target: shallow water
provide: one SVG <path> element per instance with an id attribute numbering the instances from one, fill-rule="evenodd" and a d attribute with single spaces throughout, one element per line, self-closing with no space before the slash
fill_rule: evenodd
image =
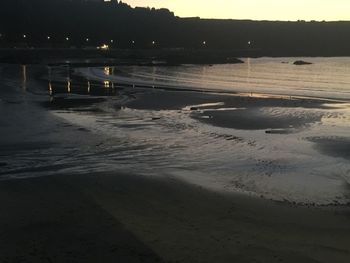
<path id="1" fill-rule="evenodd" d="M 249 64 L 206 66 L 90 68 L 76 69 L 72 77 L 65 68 L 50 69 L 50 90 L 43 96 L 39 82 L 27 83 L 27 90 L 23 92 L 21 76 L 1 80 L 10 88 L 1 91 L 10 90 L 11 97 L 24 96 L 24 101 L 47 100 L 60 96 L 66 99 L 60 106 L 47 110 L 21 101 L 17 107 L 4 103 L 0 105 L 9 112 L 15 111 L 21 115 L 17 120 L 31 131 L 24 131 L 28 140 L 11 139 L 17 144 L 15 152 L 6 157 L 7 150 L 2 156 L 2 162 L 9 163 L 0 174 L 4 178 L 18 178 L 63 173 L 111 173 L 117 176 L 119 172 L 149 176 L 172 177 L 216 191 L 239 192 L 276 200 L 303 203 L 330 204 L 344 204 L 349 202 L 350 163 L 348 154 L 350 114 L 348 104 L 333 104 L 313 106 L 294 100 L 268 101 L 265 97 L 258 101 L 195 92 L 167 91 L 137 88 L 138 85 L 217 90 L 224 90 L 228 92 L 251 92 L 313 97 L 324 97 L 330 99 L 347 99 L 350 80 L 346 74 L 350 58 L 309 59 L 314 65 L 298 67 L 290 64 L 281 64 L 288 59 L 250 59 Z M 31 142 L 29 149 L 35 153 L 21 150 L 27 141 Z M 86 80 L 74 81 L 74 74 L 85 76 Z M 11 113 L 1 118 L 12 124 Z M 36 121 L 41 128 L 43 120 L 45 129 L 30 126 Z M 121 88 L 122 84 L 135 85 L 135 88 Z M 8 133 L 17 128 L 6 124 Z M 143 99 L 129 104 L 128 102 L 139 96 Z M 80 101 L 88 98 L 93 101 L 84 104 Z M 248 65 L 250 69 L 249 82 L 246 75 Z M 166 104 L 175 104 L 167 109 Z M 245 81 L 234 81 L 245 77 Z M 102 97 L 107 100 L 97 100 Z M 326 80 L 331 84 L 325 85 Z"/>
<path id="2" fill-rule="evenodd" d="M 214 99 L 207 104 L 201 105 L 190 104 L 181 112 L 165 110 L 157 112 L 150 110 L 137 110 L 127 109 L 122 112 L 130 117 L 137 113 L 143 116 L 156 114 L 161 121 L 156 122 L 157 130 L 151 125 L 152 132 L 144 135 L 147 141 L 157 142 L 161 136 L 166 137 L 159 144 L 163 150 L 174 143 L 181 145 L 181 150 L 171 150 L 165 155 L 167 160 L 152 165 L 162 164 L 162 174 L 171 174 L 179 178 L 217 190 L 246 192 L 278 200 L 323 204 L 332 203 L 347 203 L 349 199 L 348 185 L 350 173 L 349 157 L 350 145 L 339 142 L 348 142 L 350 122 L 349 108 L 346 104 L 315 109 L 304 106 L 294 107 L 263 105 L 247 108 L 222 102 Z M 126 83 L 136 86 L 165 87 L 179 89 L 192 89 L 243 93 L 258 97 L 263 94 L 318 98 L 349 101 L 350 97 L 350 58 L 261 58 L 257 59 L 245 59 L 246 64 L 202 66 L 190 65 L 175 67 L 129 67 L 77 69 L 79 73 L 92 79 L 111 82 L 115 85 Z M 314 63 L 312 65 L 296 66 L 292 62 L 300 59 Z M 191 107 L 199 108 L 199 113 L 187 112 Z M 172 162 L 176 168 L 172 170 Z"/>
<path id="3" fill-rule="evenodd" d="M 275 94 L 291 96 L 305 96 L 335 99 L 350 99 L 350 58 L 262 58 L 254 59 L 250 58 L 244 59 L 245 64 L 219 65 L 204 65 L 200 66 L 196 65 L 187 65 L 175 67 L 146 67 L 132 66 L 113 68 L 100 69 L 96 68 L 90 69 L 81 69 L 83 74 L 110 80 L 115 83 L 122 82 L 128 82 L 132 84 L 142 84 L 178 87 L 186 87 L 202 89 L 219 90 L 248 93 L 258 93 Z M 311 65 L 305 65 L 299 66 L 293 65 L 293 62 L 300 59 L 314 63 Z"/>

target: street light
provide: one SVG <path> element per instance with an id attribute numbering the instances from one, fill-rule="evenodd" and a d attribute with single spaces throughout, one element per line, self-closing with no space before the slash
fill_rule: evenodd
<path id="1" fill-rule="evenodd" d="M 86 42 L 89 42 L 89 38 L 86 38 Z"/>
<path id="2" fill-rule="evenodd" d="M 66 37 L 66 41 L 69 41 L 69 37 Z"/>
<path id="3" fill-rule="evenodd" d="M 26 34 L 23 34 L 23 37 L 24 39 L 28 37 L 27 36 Z"/>
<path id="4" fill-rule="evenodd" d="M 99 49 L 104 50 L 108 50 L 109 49 L 109 45 L 105 44 L 104 44 L 100 46 Z"/>
<path id="5" fill-rule="evenodd" d="M 52 38 L 49 36 L 47 36 L 47 40 L 50 40 Z"/>
<path id="6" fill-rule="evenodd" d="M 206 41 L 203 41 L 203 45 L 205 46 L 207 44 Z"/>

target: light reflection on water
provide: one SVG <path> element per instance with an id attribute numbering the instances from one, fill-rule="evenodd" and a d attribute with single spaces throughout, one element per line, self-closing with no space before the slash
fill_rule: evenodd
<path id="1" fill-rule="evenodd" d="M 298 58 L 261 58 L 257 59 L 247 58 L 244 64 L 220 65 L 188 65 L 173 67 L 158 66 L 150 67 L 120 66 L 117 71 L 108 69 L 109 74 L 102 73 L 96 68 L 88 70 L 84 69 L 78 70 L 87 76 L 106 78 L 104 80 L 124 82 L 136 85 L 142 84 L 152 86 L 168 86 L 181 88 L 194 88 L 216 90 L 224 90 L 233 92 L 279 94 L 279 95 L 316 97 L 338 99 L 350 99 L 350 58 L 303 58 L 304 60 L 312 62 L 312 65 L 298 66 L 292 64 Z"/>
<path id="2" fill-rule="evenodd" d="M 114 67 L 104 67 L 104 74 L 107 76 L 114 75 Z"/>
<path id="3" fill-rule="evenodd" d="M 67 92 L 70 93 L 71 93 L 71 82 L 69 79 L 67 82 Z"/>
<path id="4" fill-rule="evenodd" d="M 25 91 L 27 87 L 26 84 L 27 86 L 27 67 L 26 65 L 22 65 L 21 67 L 22 73 L 22 89 Z"/>
<path id="5" fill-rule="evenodd" d="M 97 80 L 90 80 L 90 77 L 84 78 L 80 78 L 76 76 L 71 74 L 71 70 L 69 66 L 60 66 L 56 67 L 47 67 L 48 92 L 52 100 L 56 95 L 65 94 L 80 95 L 103 96 L 114 96 L 118 95 L 118 91 L 119 87 L 116 82 L 104 78 Z M 103 73 L 106 77 L 110 76 L 114 74 L 114 67 L 103 67 Z"/>
<path id="6" fill-rule="evenodd" d="M 71 81 L 64 82 L 48 82 L 48 91 L 49 95 L 53 97 L 57 95 L 64 94 L 88 95 L 95 96 L 114 96 L 118 95 L 118 91 L 115 87 L 115 83 L 108 81 L 99 82 L 89 81 L 76 83 Z"/>
<path id="7" fill-rule="evenodd" d="M 71 71 L 68 66 L 63 70 L 59 67 L 48 67 L 48 92 L 51 98 L 53 98 L 57 95 L 63 94 L 89 95 L 94 96 L 114 96 L 118 94 L 115 82 L 107 80 L 89 80 L 89 78 L 84 79 L 78 78 L 71 76 Z M 113 73 L 113 69 L 109 67 L 104 68 L 104 72 L 107 76 Z"/>

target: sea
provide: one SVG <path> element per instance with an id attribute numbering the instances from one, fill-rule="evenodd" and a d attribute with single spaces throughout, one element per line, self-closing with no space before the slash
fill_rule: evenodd
<path id="1" fill-rule="evenodd" d="M 168 66 L 164 65 L 142 66 L 69 67 L 64 65 L 58 66 L 0 65 L 0 92 L 0 176 L 1 180 L 24 180 L 31 177 L 67 174 L 94 174 L 107 173 L 114 177 L 119 174 L 174 179 L 213 191 L 228 194 L 238 194 L 303 205 L 344 205 L 350 203 L 350 57 L 332 58 L 243 58 L 244 63 L 240 64 Z M 228 105 L 222 96 L 232 96 L 264 100 L 272 99 L 289 101 L 285 106 L 278 103 Z M 182 98 L 187 98 L 181 107 L 152 107 L 152 103 L 166 105 Z M 137 100 L 139 96 L 148 101 L 148 107 L 127 106 L 129 101 Z M 321 101 L 318 107 L 311 107 L 297 102 L 301 100 Z M 300 125 L 277 128 L 279 122 L 291 120 Z M 207 103 L 200 104 L 195 100 L 196 96 L 207 95 Z M 307 61 L 313 64 L 297 66 L 292 63 L 297 60 Z M 260 125 L 235 125 L 245 119 Z M 181 96 L 163 94 L 175 94 L 179 92 Z M 296 101 L 296 107 L 289 102 Z M 221 122 L 230 125 L 216 125 Z"/>

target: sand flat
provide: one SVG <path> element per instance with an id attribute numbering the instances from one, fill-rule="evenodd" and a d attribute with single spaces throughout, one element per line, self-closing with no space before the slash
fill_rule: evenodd
<path id="1" fill-rule="evenodd" d="M 179 262 L 261 262 L 348 262 L 350 251 L 348 245 L 350 241 L 349 209 L 320 209 L 293 207 L 287 204 L 272 203 L 265 200 L 253 199 L 237 195 L 223 195 L 206 191 L 201 188 L 190 186 L 175 180 L 166 180 L 148 179 L 136 175 L 98 174 L 88 174 L 76 176 L 59 176 L 0 182 L 0 212 L 1 232 L 0 261 L 5 262 L 17 262 L 21 260 L 25 262 L 102 262 Z"/>

